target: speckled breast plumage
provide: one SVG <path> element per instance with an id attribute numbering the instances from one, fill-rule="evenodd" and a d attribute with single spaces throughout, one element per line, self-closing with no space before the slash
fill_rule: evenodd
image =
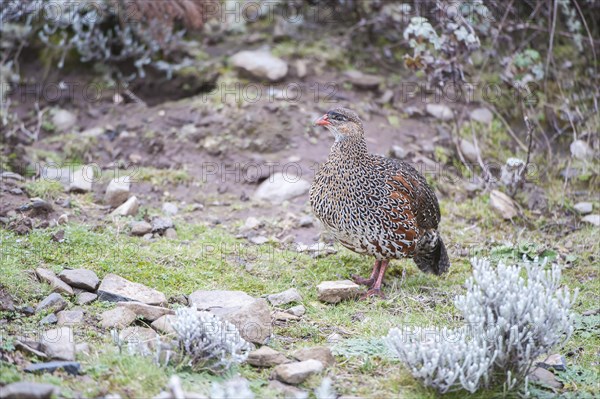
<path id="1" fill-rule="evenodd" d="M 413 256 L 423 232 L 428 229 L 436 228 L 440 218 L 437 199 L 420 174 L 408 164 L 385 158 L 372 155 L 367 155 L 361 158 L 339 160 L 333 155 L 317 172 L 310 193 L 310 203 L 316 216 L 340 243 L 353 251 L 374 256 L 380 260 Z"/>

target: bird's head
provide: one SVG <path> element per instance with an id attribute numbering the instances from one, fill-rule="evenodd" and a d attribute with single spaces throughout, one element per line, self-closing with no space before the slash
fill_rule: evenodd
<path id="1" fill-rule="evenodd" d="M 341 108 L 336 108 L 329 111 L 315 122 L 316 125 L 325 127 L 334 134 L 336 141 L 340 141 L 349 138 L 363 138 L 363 127 L 362 122 L 356 113 L 348 109 L 339 107 Z"/>

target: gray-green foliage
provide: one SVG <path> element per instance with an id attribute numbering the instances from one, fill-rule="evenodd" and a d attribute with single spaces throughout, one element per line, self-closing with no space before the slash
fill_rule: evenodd
<path id="1" fill-rule="evenodd" d="M 505 389 L 513 389 L 526 378 L 535 359 L 552 348 L 565 342 L 573 332 L 573 316 L 570 310 L 574 299 L 566 287 L 560 288 L 561 269 L 553 264 L 549 270 L 545 270 L 546 261 L 541 262 L 524 260 L 520 265 L 508 266 L 500 262 L 495 269 L 488 260 L 472 259 L 473 276 L 467 280 L 467 292 L 454 300 L 462 316 L 466 327 L 454 329 L 433 327 L 417 328 L 393 328 L 385 339 L 390 347 L 407 366 L 415 378 L 422 380 L 425 385 L 433 387 L 442 393 L 462 389 L 473 392 L 496 383 L 504 383 Z"/>

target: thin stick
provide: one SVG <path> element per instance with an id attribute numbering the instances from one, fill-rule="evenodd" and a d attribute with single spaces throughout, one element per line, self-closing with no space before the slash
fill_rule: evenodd
<path id="1" fill-rule="evenodd" d="M 557 16 L 558 0 L 554 0 L 554 3 L 552 19 L 552 25 L 550 35 L 549 47 L 546 59 L 544 77 L 544 86 L 546 86 L 547 79 L 550 60 L 552 55 L 554 38 L 556 27 Z"/>
<path id="2" fill-rule="evenodd" d="M 527 115 L 525 115 L 524 118 L 525 124 L 527 129 L 528 145 L 527 154 L 526 159 L 525 166 L 521 172 L 521 180 L 525 179 L 524 178 L 525 173 L 530 163 L 530 158 L 532 146 L 533 138 L 533 132 L 534 128 L 533 125 L 529 119 Z"/>
<path id="3" fill-rule="evenodd" d="M 523 151 L 527 151 L 527 147 L 517 136 L 503 116 L 499 113 L 493 105 L 487 102 L 483 101 L 501 121 L 505 126 L 508 132 L 511 136 L 521 148 Z"/>
<path id="4" fill-rule="evenodd" d="M 596 64 L 596 60 L 597 58 L 595 49 L 593 36 L 592 36 L 588 26 L 587 22 L 577 1 L 578 0 L 572 0 L 575 5 L 582 21 L 583 21 L 584 26 L 588 35 L 594 60 L 594 64 Z"/>

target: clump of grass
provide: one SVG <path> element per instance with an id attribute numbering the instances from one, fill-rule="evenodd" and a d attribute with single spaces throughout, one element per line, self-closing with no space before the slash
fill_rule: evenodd
<path id="1" fill-rule="evenodd" d="M 61 183 L 57 181 L 43 178 L 30 181 L 25 184 L 25 189 L 31 197 L 38 197 L 42 198 L 46 200 L 52 200 L 57 198 L 63 193 L 64 189 Z"/>

